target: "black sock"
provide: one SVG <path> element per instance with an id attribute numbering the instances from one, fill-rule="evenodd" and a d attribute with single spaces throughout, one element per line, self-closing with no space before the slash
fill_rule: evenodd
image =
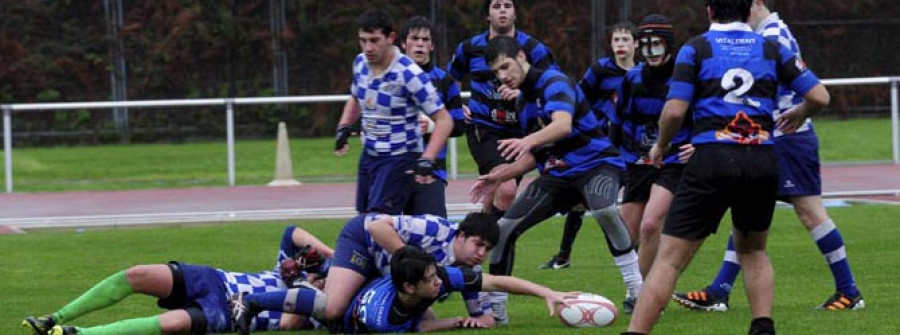
<path id="1" fill-rule="evenodd" d="M 767 317 L 760 317 L 752 320 L 749 335 L 775 335 L 774 322 L 771 318 Z"/>

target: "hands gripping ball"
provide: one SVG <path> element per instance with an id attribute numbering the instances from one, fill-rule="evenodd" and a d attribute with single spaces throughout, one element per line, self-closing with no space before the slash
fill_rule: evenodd
<path id="1" fill-rule="evenodd" d="M 562 323 L 568 326 L 577 328 L 592 327 L 604 327 L 613 324 L 617 316 L 618 311 L 613 302 L 602 296 L 589 293 L 582 293 L 576 298 L 568 299 L 569 306 L 563 307 L 558 311 L 558 316 Z"/>

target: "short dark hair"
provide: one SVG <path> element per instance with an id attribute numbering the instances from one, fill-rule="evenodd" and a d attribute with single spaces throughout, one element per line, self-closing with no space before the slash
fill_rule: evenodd
<path id="1" fill-rule="evenodd" d="M 508 36 L 497 36 L 490 40 L 485 50 L 485 58 L 489 65 L 490 64 L 497 60 L 501 55 L 513 58 L 515 58 L 522 48 L 516 39 Z"/>
<path id="2" fill-rule="evenodd" d="M 753 0 L 707 0 L 707 5 L 712 11 L 712 21 L 720 23 L 726 23 L 738 21 L 743 22 L 747 22 L 752 4 Z"/>
<path id="3" fill-rule="evenodd" d="M 433 42 L 434 38 L 434 26 L 430 20 L 423 16 L 414 16 L 407 20 L 401 29 L 398 36 L 400 41 L 405 41 L 411 31 L 416 30 L 427 30 L 431 33 Z"/>
<path id="4" fill-rule="evenodd" d="M 637 38 L 637 30 L 635 25 L 629 21 L 622 21 L 610 27 L 607 34 L 611 37 L 614 32 L 621 31 L 625 31 L 631 34 L 632 38 L 636 40 Z"/>
<path id="5" fill-rule="evenodd" d="M 429 266 L 437 266 L 433 257 L 417 247 L 409 245 L 405 245 L 393 253 L 391 260 L 391 280 L 393 285 L 399 289 L 403 289 L 403 284 L 408 283 L 415 285 L 425 279 L 425 274 Z"/>
<path id="6" fill-rule="evenodd" d="M 385 11 L 377 9 L 369 9 L 360 15 L 357 19 L 357 25 L 360 30 L 370 33 L 374 33 L 379 30 L 386 36 L 395 31 L 394 30 L 392 17 Z"/>
<path id="7" fill-rule="evenodd" d="M 467 237 L 478 237 L 494 246 L 497 245 L 499 238 L 499 227 L 497 223 L 497 219 L 495 215 L 479 212 L 473 212 L 466 215 L 466 216 L 459 224 L 457 234 L 462 233 Z"/>
<path id="8" fill-rule="evenodd" d="M 483 12 L 483 16 L 489 16 L 489 12 L 490 8 L 491 5 L 494 0 L 485 0 L 483 4 L 482 10 Z M 517 9 L 516 1 L 511 1 L 514 9 Z"/>

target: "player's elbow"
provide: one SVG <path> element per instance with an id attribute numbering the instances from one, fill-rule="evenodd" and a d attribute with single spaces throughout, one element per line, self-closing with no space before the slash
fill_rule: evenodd
<path id="1" fill-rule="evenodd" d="M 823 85 L 819 84 L 807 93 L 804 97 L 807 103 L 811 104 L 815 108 L 822 108 L 828 106 L 830 103 L 830 94 L 827 89 Z"/>

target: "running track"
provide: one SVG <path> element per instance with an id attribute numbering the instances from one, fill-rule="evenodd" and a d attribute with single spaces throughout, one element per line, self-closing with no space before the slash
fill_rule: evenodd
<path id="1" fill-rule="evenodd" d="M 308 184 L 292 187 L 274 187 L 252 186 L 101 192 L 73 192 L 0 194 L 0 228 L 25 229 L 104 226 L 121 226 L 145 224 L 179 224 L 195 222 L 215 222 L 265 220 L 287 220 L 304 218 L 347 217 L 354 215 L 355 183 L 329 183 L 325 184 Z M 900 203 L 900 165 L 829 165 L 822 168 L 826 197 L 865 201 L 878 201 Z M 467 192 L 473 180 L 452 180 L 447 190 L 448 209 L 453 214 L 460 214 L 477 208 L 468 201 Z"/>

